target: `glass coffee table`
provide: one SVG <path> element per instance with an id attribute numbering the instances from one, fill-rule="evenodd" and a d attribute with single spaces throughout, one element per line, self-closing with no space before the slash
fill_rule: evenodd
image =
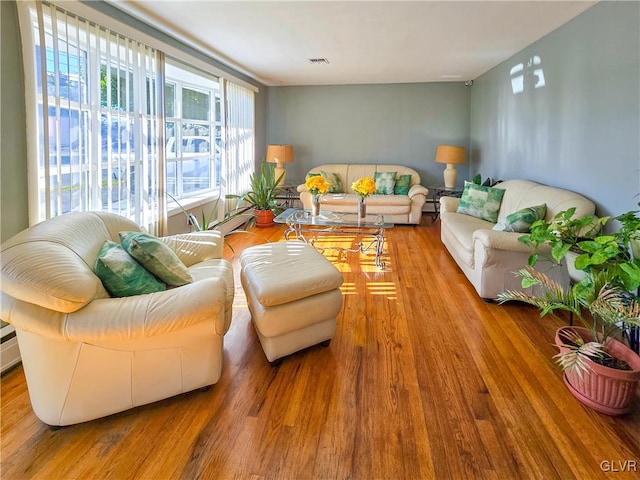
<path id="1" fill-rule="evenodd" d="M 385 264 L 381 259 L 384 248 L 384 229 L 392 228 L 395 224 L 385 222 L 383 215 L 369 214 L 363 219 L 359 219 L 356 213 L 321 211 L 319 215 L 313 217 L 309 210 L 290 208 L 275 217 L 274 222 L 287 225 L 288 227 L 284 234 L 287 240 L 293 235 L 298 239 L 315 246 L 313 240 L 309 241 L 305 236 L 304 233 L 350 235 L 357 234 L 373 237 L 370 242 L 358 242 L 355 249 L 347 249 L 339 247 L 330 247 L 349 252 L 365 252 L 375 248 L 375 265 L 381 269 L 385 268 Z"/>

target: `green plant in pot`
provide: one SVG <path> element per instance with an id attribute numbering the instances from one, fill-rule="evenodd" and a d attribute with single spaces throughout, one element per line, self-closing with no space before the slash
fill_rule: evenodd
<path id="1" fill-rule="evenodd" d="M 533 248 L 533 251 L 529 257 L 528 262 L 529 266 L 534 267 L 542 255 L 553 263 L 558 265 L 572 251 L 572 261 L 582 252 L 578 244 L 582 241 L 593 238 L 601 231 L 603 225 L 608 221 L 609 217 L 599 218 L 593 215 L 578 217 L 574 216 L 577 208 L 573 207 L 566 210 L 559 212 L 549 221 L 542 219 L 533 223 L 529 234 L 519 237 L 519 241 Z M 572 271 L 572 262 L 567 262 L 573 281 L 579 281 L 582 276 Z"/>
<path id="2" fill-rule="evenodd" d="M 640 210 L 629 211 L 614 218 L 620 223 L 620 228 L 616 235 L 618 242 L 622 244 L 626 251 L 632 251 L 633 265 L 629 263 L 625 266 L 627 273 L 631 274 L 633 269 L 637 274 L 640 270 Z M 626 332 L 630 346 L 636 353 L 640 353 L 640 327 L 631 327 Z"/>
<path id="3" fill-rule="evenodd" d="M 236 234 L 247 234 L 260 236 L 247 229 L 255 224 L 256 220 L 254 213 L 247 212 L 247 208 L 240 208 L 236 203 L 236 207 L 230 210 L 226 210 L 227 203 L 225 203 L 225 211 L 221 219 L 219 213 L 219 203 L 222 198 L 218 197 L 214 200 L 209 214 L 201 207 L 200 218 L 188 210 L 176 199 L 172 195 L 167 194 L 179 207 L 186 217 L 193 231 L 217 230 L 221 232 L 225 240 L 225 245 L 235 254 L 235 250 L 227 241 L 228 236 Z M 236 222 L 229 228 L 225 228 L 225 225 L 240 218 L 240 222 Z M 268 243 L 270 240 L 261 237 L 261 240 Z M 228 195 L 224 198 L 231 199 L 235 196 Z"/>
<path id="4" fill-rule="evenodd" d="M 633 253 L 634 258 L 640 259 L 640 210 L 636 210 L 627 212 L 616 217 L 613 219 L 620 222 L 621 225 L 618 234 L 618 238 L 621 243 L 629 248 Z"/>
<path id="5" fill-rule="evenodd" d="M 590 269 L 583 280 L 566 289 L 545 274 L 528 267 L 517 272 L 524 288 L 536 286 L 535 294 L 519 291 L 505 291 L 498 296 L 499 302 L 520 301 L 539 307 L 542 316 L 556 310 L 569 311 L 579 320 L 585 327 L 569 326 L 561 327 L 556 333 L 556 344 L 561 352 L 555 357 L 563 370 L 565 383 L 573 395 L 585 404 L 603 413 L 617 415 L 627 412 L 640 380 L 640 356 L 614 337 L 620 336 L 621 329 L 640 325 L 640 303 L 637 296 L 629 293 L 612 270 L 602 269 Z"/>
<path id="6" fill-rule="evenodd" d="M 254 212 L 257 227 L 266 227 L 274 224 L 273 219 L 276 214 L 281 210 L 277 204 L 277 197 L 284 174 L 276 178 L 274 165 L 267 166 L 266 161 L 261 161 L 260 175 L 252 174 L 250 178 L 250 190 L 240 195 L 229 195 L 230 198 L 237 198 L 239 205 L 245 202 L 254 207 Z"/>
<path id="7" fill-rule="evenodd" d="M 582 253 L 575 258 L 575 267 L 581 271 L 606 274 L 615 281 L 616 285 L 630 292 L 637 292 L 640 282 L 640 259 L 634 259 L 627 245 L 621 240 L 619 232 L 608 235 L 599 235 L 589 240 L 578 242 L 577 246 Z"/>
<path id="8" fill-rule="evenodd" d="M 502 181 L 494 179 L 488 177 L 483 181 L 480 173 L 478 173 L 471 179 L 471 183 L 478 185 L 489 186 L 493 186 Z"/>
<path id="9" fill-rule="evenodd" d="M 207 213 L 204 208 L 201 208 L 199 219 L 194 213 L 189 211 L 175 198 L 171 195 L 167 194 L 178 206 L 187 218 L 188 222 L 194 231 L 219 230 L 226 224 L 238 218 L 243 218 L 242 225 L 242 229 L 245 230 L 250 226 L 255 225 L 255 217 L 244 210 L 247 210 L 237 207 L 229 211 L 225 211 L 221 219 L 219 217 L 219 205 L 221 198 L 217 197 L 213 202 L 210 213 Z M 233 195 L 228 195 L 224 198 L 232 199 Z"/>

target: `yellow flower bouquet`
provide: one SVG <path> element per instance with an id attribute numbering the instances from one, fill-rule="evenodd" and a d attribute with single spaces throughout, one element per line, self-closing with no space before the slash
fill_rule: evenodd
<path id="1" fill-rule="evenodd" d="M 305 183 L 306 188 L 311 194 L 316 195 L 326 194 L 329 189 L 329 185 L 324 178 L 320 175 L 315 175 L 317 176 L 312 176 L 308 177 Z"/>
<path id="2" fill-rule="evenodd" d="M 353 191 L 359 195 L 363 199 L 375 193 L 376 189 L 376 185 L 374 179 L 370 177 L 362 177 L 352 183 L 351 187 Z"/>

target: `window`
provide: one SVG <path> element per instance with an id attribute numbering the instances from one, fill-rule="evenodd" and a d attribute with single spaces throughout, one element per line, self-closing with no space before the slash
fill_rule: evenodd
<path id="1" fill-rule="evenodd" d="M 164 89 L 165 99 L 165 127 L 167 174 L 167 192 L 177 200 L 220 188 L 221 170 L 223 153 L 222 130 L 221 97 L 218 78 L 209 77 L 203 73 L 197 73 L 168 60 L 166 64 L 166 81 Z"/>
<path id="2" fill-rule="evenodd" d="M 254 90 L 206 72 L 212 69 L 199 59 L 192 59 L 194 66 L 165 59 L 165 52 L 44 2 L 18 2 L 25 62 L 25 78 L 34 82 L 27 86 L 30 224 L 73 211 L 104 210 L 127 216 L 153 233 L 161 234 L 166 215 L 167 193 L 178 199 L 199 198 L 241 192 L 248 188 L 248 178 L 254 167 Z M 154 39 L 114 21 L 121 28 L 154 43 Z M 185 61 L 173 47 L 161 44 L 174 57 Z M 86 12 L 86 6 L 74 2 L 68 6 Z"/>
<path id="3" fill-rule="evenodd" d="M 158 212 L 157 195 L 158 152 L 156 147 L 158 126 L 157 109 L 157 55 L 153 49 L 45 4 L 41 4 L 42 13 L 31 10 L 31 21 L 35 46 L 34 69 L 36 84 L 36 111 L 38 131 L 37 180 L 38 191 L 37 221 L 74 211 L 103 210 L 125 215 L 144 225 L 153 225 Z"/>

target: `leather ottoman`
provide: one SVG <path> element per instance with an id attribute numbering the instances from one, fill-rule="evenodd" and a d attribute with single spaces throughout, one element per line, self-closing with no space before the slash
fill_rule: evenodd
<path id="1" fill-rule="evenodd" d="M 342 295 L 339 288 L 343 281 L 341 273 L 321 254 L 312 247 L 300 241 L 284 241 L 255 246 L 245 249 L 240 258 L 241 268 L 241 282 L 247 297 L 248 304 L 254 326 L 267 359 L 275 366 L 282 357 L 317 344 L 328 345 L 335 332 L 337 316 L 342 306 Z"/>

